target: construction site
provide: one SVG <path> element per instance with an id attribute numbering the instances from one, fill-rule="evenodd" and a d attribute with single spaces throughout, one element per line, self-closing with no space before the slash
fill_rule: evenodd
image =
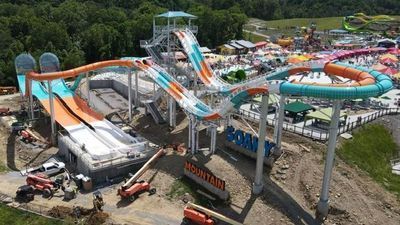
<path id="1" fill-rule="evenodd" d="M 1 201 L 15 207 L 76 224 L 198 224 L 202 225 L 231 224 L 397 224 L 400 219 L 400 204 L 395 194 L 387 191 L 360 170 L 335 157 L 335 150 L 344 138 L 363 124 L 371 121 L 385 125 L 398 138 L 399 107 L 387 107 L 376 111 L 365 109 L 355 112 L 346 107 L 351 101 L 399 94 L 390 77 L 376 70 L 348 62 L 352 57 L 386 54 L 390 48 L 368 48 L 331 54 L 307 62 L 287 64 L 232 84 L 223 79 L 212 69 L 197 40 L 198 27 L 191 24 L 197 17 L 181 11 L 171 11 L 153 17 L 153 36 L 139 43 L 146 51 L 149 57 L 128 57 L 89 64 L 62 72 L 58 57 L 50 52 L 43 53 L 38 60 L 27 53 L 21 53 L 15 60 L 19 91 L 6 87 L 7 95 L 0 96 L 1 129 L 0 158 L 4 160 L 9 170 L 0 174 L 0 193 Z M 325 112 L 312 116 L 317 104 L 327 106 Z"/>

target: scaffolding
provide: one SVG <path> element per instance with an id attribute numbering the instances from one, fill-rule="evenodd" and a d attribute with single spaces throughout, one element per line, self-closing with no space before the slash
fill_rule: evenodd
<path id="1" fill-rule="evenodd" d="M 190 29 L 195 35 L 199 31 L 197 26 L 192 25 L 192 20 L 197 18 L 196 16 L 180 11 L 170 11 L 165 13 L 158 15 L 153 18 L 153 37 L 148 40 L 144 40 L 140 41 L 140 44 L 152 58 L 156 63 L 167 69 L 167 72 L 173 76 L 173 77 L 184 84 L 186 79 L 186 86 L 190 86 L 191 80 L 198 78 L 189 75 L 192 74 L 187 67 L 187 69 L 183 69 L 177 66 L 176 54 L 179 52 L 183 52 L 183 48 L 180 45 L 179 41 L 173 33 L 174 31 Z M 170 127 L 176 127 L 176 103 L 172 96 L 168 96 L 168 119 Z"/>

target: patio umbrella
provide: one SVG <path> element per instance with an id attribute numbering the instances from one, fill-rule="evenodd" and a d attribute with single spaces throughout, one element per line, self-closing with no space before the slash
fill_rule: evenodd
<path id="1" fill-rule="evenodd" d="M 395 60 L 391 58 L 383 58 L 385 59 L 381 59 L 380 62 L 384 64 L 394 64 L 398 62 L 398 60 Z"/>
<path id="2" fill-rule="evenodd" d="M 393 77 L 399 79 L 400 79 L 400 72 L 395 74 L 391 77 Z"/>
<path id="3" fill-rule="evenodd" d="M 373 69 L 379 71 L 387 69 L 388 67 L 384 65 L 379 63 L 380 64 L 376 64 L 372 66 Z"/>
<path id="4" fill-rule="evenodd" d="M 389 67 L 383 70 L 378 70 L 378 71 L 388 75 L 393 75 L 398 73 L 399 72 L 395 69 Z"/>
<path id="5" fill-rule="evenodd" d="M 301 59 L 296 56 L 297 57 L 290 57 L 287 59 L 287 63 L 291 63 L 294 64 L 303 62 L 304 60 Z"/>
<path id="6" fill-rule="evenodd" d="M 395 48 L 391 48 L 388 52 L 388 53 L 396 55 L 400 55 L 400 49 Z"/>
<path id="7" fill-rule="evenodd" d="M 398 62 L 398 58 L 394 55 L 390 54 L 385 54 L 381 56 L 380 55 L 380 60 L 389 59 L 394 60 L 392 61 Z"/>

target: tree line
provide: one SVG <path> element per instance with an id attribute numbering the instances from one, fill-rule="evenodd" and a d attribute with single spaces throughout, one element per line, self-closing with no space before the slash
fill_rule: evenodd
<path id="1" fill-rule="evenodd" d="M 152 21 L 154 16 L 165 12 L 170 8 L 169 4 L 176 5 L 166 1 L 129 1 L 107 0 L 83 1 L 74 0 L 60 1 L 55 0 L 51 1 L 16 0 L 14 1 L 0 1 L 0 85 L 16 85 L 16 77 L 14 65 L 14 60 L 17 55 L 23 52 L 28 52 L 38 59 L 41 54 L 48 51 L 56 54 L 60 59 L 62 69 L 70 69 L 88 63 L 125 56 L 146 56 L 145 51 L 139 47 L 139 41 L 152 38 Z M 188 12 L 198 16 L 194 23 L 199 26 L 200 33 L 199 40 L 202 45 L 215 46 L 228 40 L 242 38 L 242 26 L 247 22 L 247 17 L 237 5 L 224 9 L 213 9 L 206 5 L 195 3 L 184 6 L 187 2 L 182 0 L 180 5 L 185 7 Z"/>
<path id="2" fill-rule="evenodd" d="M 139 41 L 151 38 L 153 16 L 171 10 L 183 10 L 199 17 L 193 22 L 200 27 L 198 37 L 200 45 L 214 47 L 232 39 L 239 39 L 243 37 L 242 28 L 249 16 L 267 20 L 298 17 L 318 17 L 348 15 L 361 11 L 367 14 L 395 14 L 400 12 L 400 0 L 247 0 L 138 0 L 132 1 L 110 0 L 93 0 L 89 1 L 79 0 L 0 0 L 0 85 L 16 85 L 14 62 L 15 57 L 22 52 L 30 52 L 36 59 L 44 52 L 49 51 L 58 55 L 62 64 L 62 69 L 69 69 L 87 63 L 124 56 L 145 56 L 145 51 L 139 47 Z"/>

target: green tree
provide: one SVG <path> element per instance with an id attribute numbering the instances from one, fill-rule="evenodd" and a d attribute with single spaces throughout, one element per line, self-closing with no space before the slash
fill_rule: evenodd
<path id="1" fill-rule="evenodd" d="M 85 64 L 85 56 L 84 52 L 76 47 L 74 47 L 69 51 L 67 52 L 65 51 L 61 59 L 62 64 L 61 66 L 63 70 L 65 70 L 78 67 L 79 66 L 81 66 Z"/>
<path id="2" fill-rule="evenodd" d="M 246 74 L 244 70 L 238 70 L 237 72 L 236 70 L 235 77 L 238 81 L 242 81 L 246 79 Z"/>

